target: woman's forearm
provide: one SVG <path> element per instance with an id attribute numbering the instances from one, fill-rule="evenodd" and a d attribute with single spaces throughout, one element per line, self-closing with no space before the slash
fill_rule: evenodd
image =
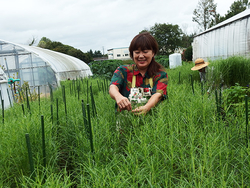
<path id="1" fill-rule="evenodd" d="M 162 94 L 158 93 L 155 93 L 155 94 L 151 96 L 147 103 L 146 102 L 145 106 L 148 110 L 148 111 L 152 108 L 156 106 L 158 102 L 162 99 Z"/>
<path id="2" fill-rule="evenodd" d="M 109 89 L 109 93 L 112 99 L 116 100 L 116 98 L 120 95 L 121 95 L 117 86 L 115 85 L 110 85 Z"/>

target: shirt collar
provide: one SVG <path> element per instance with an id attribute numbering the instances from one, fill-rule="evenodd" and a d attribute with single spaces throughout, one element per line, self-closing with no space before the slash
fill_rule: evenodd
<path id="1" fill-rule="evenodd" d="M 134 66 L 133 73 L 135 75 L 141 74 L 140 73 L 140 72 L 135 64 L 134 64 L 133 68 Z M 145 77 L 150 78 L 148 74 L 148 72 L 146 72 L 145 75 Z"/>

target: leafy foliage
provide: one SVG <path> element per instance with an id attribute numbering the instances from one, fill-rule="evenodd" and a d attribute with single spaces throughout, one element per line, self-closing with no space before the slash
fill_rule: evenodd
<path id="1" fill-rule="evenodd" d="M 193 33 L 191 34 L 183 34 L 182 38 L 182 42 L 181 46 L 185 48 L 189 47 L 189 45 L 190 47 L 193 41 L 194 35 L 196 34 Z"/>
<path id="2" fill-rule="evenodd" d="M 131 59 L 127 59 L 129 60 L 122 60 L 123 62 L 123 64 L 133 64 L 135 62 Z"/>
<path id="3" fill-rule="evenodd" d="M 237 83 L 236 82 L 235 86 L 231 86 L 230 88 L 224 90 L 223 93 L 226 97 L 227 99 L 226 101 L 227 105 L 232 104 L 240 103 L 244 101 L 245 95 L 246 95 L 250 96 L 250 89 L 249 87 L 245 87 L 241 86 Z"/>
<path id="4" fill-rule="evenodd" d="M 227 113 L 235 114 L 235 113 L 238 109 L 239 108 L 244 108 L 245 100 L 244 101 L 245 97 L 246 96 L 250 97 L 250 89 L 249 87 L 245 87 L 241 86 L 237 83 L 236 82 L 235 86 L 231 86 L 231 87 L 224 90 L 223 93 L 223 99 L 224 97 L 223 103 L 225 111 L 229 112 Z"/>
<path id="5" fill-rule="evenodd" d="M 160 63 L 160 64 L 166 68 L 169 68 L 169 56 L 164 55 L 160 55 L 155 57 L 156 62 Z"/>
<path id="6" fill-rule="evenodd" d="M 90 67 L 92 72 L 94 76 L 92 77 L 99 77 L 97 78 L 103 77 L 101 78 L 111 79 L 112 76 L 114 72 L 119 66 L 123 64 L 123 61 L 121 60 L 106 60 L 102 61 L 94 61 L 90 63 L 89 62 L 89 67 Z"/>
<path id="7" fill-rule="evenodd" d="M 183 60 L 186 61 L 192 61 L 193 57 L 192 59 L 193 56 L 192 55 L 193 53 L 192 46 L 189 46 L 183 53 Z"/>
<path id="8" fill-rule="evenodd" d="M 183 32 L 177 25 L 165 24 L 157 24 L 156 22 L 155 26 L 151 27 L 151 29 L 145 29 L 140 32 L 140 33 L 144 32 L 148 32 L 155 36 L 158 35 L 159 32 L 161 36 L 161 37 L 156 38 L 157 42 L 161 44 L 163 44 L 167 42 L 168 39 L 168 45 L 166 46 L 173 46 L 172 51 L 180 47 L 186 48 L 190 46 L 193 40 L 195 33 L 189 34 Z M 160 49 L 160 55 L 168 55 L 172 53 L 171 51 L 164 46 L 163 49 Z M 176 35 L 173 33 L 177 32 Z M 172 37 L 172 40 L 169 39 Z M 181 38 L 181 41 L 178 40 Z M 164 41 L 159 41 L 162 40 Z M 165 34 L 165 38 L 164 36 Z"/>
<path id="9" fill-rule="evenodd" d="M 168 55 L 174 53 L 175 49 L 180 47 L 182 43 L 181 38 L 182 40 L 182 31 L 178 25 L 167 24 L 165 23 L 161 24 L 155 23 L 155 25 L 151 27 L 149 31 L 154 37 L 158 43 L 159 47 L 159 51 L 160 55 Z"/>
<path id="10" fill-rule="evenodd" d="M 230 8 L 224 16 L 220 16 L 218 13 L 217 17 L 218 17 L 217 23 L 219 23 L 236 15 L 242 12 L 247 9 L 247 7 L 249 4 L 248 0 L 236 0 L 238 1 L 234 1 L 231 5 Z"/>
<path id="11" fill-rule="evenodd" d="M 93 53 L 92 49 L 89 49 L 91 50 L 86 53 L 91 54 L 89 55 L 93 58 L 99 57 L 102 57 L 103 55 L 100 50 L 96 51 L 96 49 Z"/>

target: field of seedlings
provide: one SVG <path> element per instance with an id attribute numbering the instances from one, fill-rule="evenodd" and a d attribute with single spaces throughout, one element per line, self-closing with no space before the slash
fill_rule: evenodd
<path id="1" fill-rule="evenodd" d="M 237 85 L 227 92 L 226 86 L 219 83 L 226 83 L 226 79 L 219 80 L 220 76 L 218 70 L 225 61 L 211 62 L 210 67 L 214 66 L 216 71 L 206 84 L 200 84 L 198 71 L 194 72 L 189 69 L 195 65 L 187 63 L 175 69 L 166 69 L 169 77 L 168 90 L 168 98 L 156 107 L 146 115 L 137 116 L 125 111 L 118 115 L 115 112 L 115 103 L 108 94 L 109 79 L 91 78 L 63 81 L 58 89 L 50 92 L 50 96 L 33 101 L 32 96 L 24 97 L 25 100 L 0 113 L 0 187 L 114 187 L 250 187 L 250 156 L 248 122 L 248 87 Z M 117 118 L 122 122 L 121 129 L 117 128 Z M 239 93 L 235 94 L 238 86 Z M 226 75 L 225 69 L 222 75 Z M 230 59 L 226 62 L 234 61 Z"/>

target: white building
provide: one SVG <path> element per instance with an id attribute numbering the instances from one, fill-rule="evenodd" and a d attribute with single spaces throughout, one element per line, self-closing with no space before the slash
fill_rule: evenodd
<path id="1" fill-rule="evenodd" d="M 221 59 L 219 58 L 225 59 L 231 56 L 237 56 L 235 55 L 244 56 L 250 56 L 250 9 L 246 9 L 246 10 L 226 20 L 203 32 L 195 36 L 194 40 L 192 44 L 193 48 L 193 60 L 196 60 L 198 58 L 203 58 L 205 61 L 210 60 Z"/>
<path id="2" fill-rule="evenodd" d="M 120 48 L 114 48 L 106 50 L 108 51 L 108 59 L 116 59 L 123 60 L 130 59 L 129 52 L 129 48 L 127 47 L 124 47 Z"/>

